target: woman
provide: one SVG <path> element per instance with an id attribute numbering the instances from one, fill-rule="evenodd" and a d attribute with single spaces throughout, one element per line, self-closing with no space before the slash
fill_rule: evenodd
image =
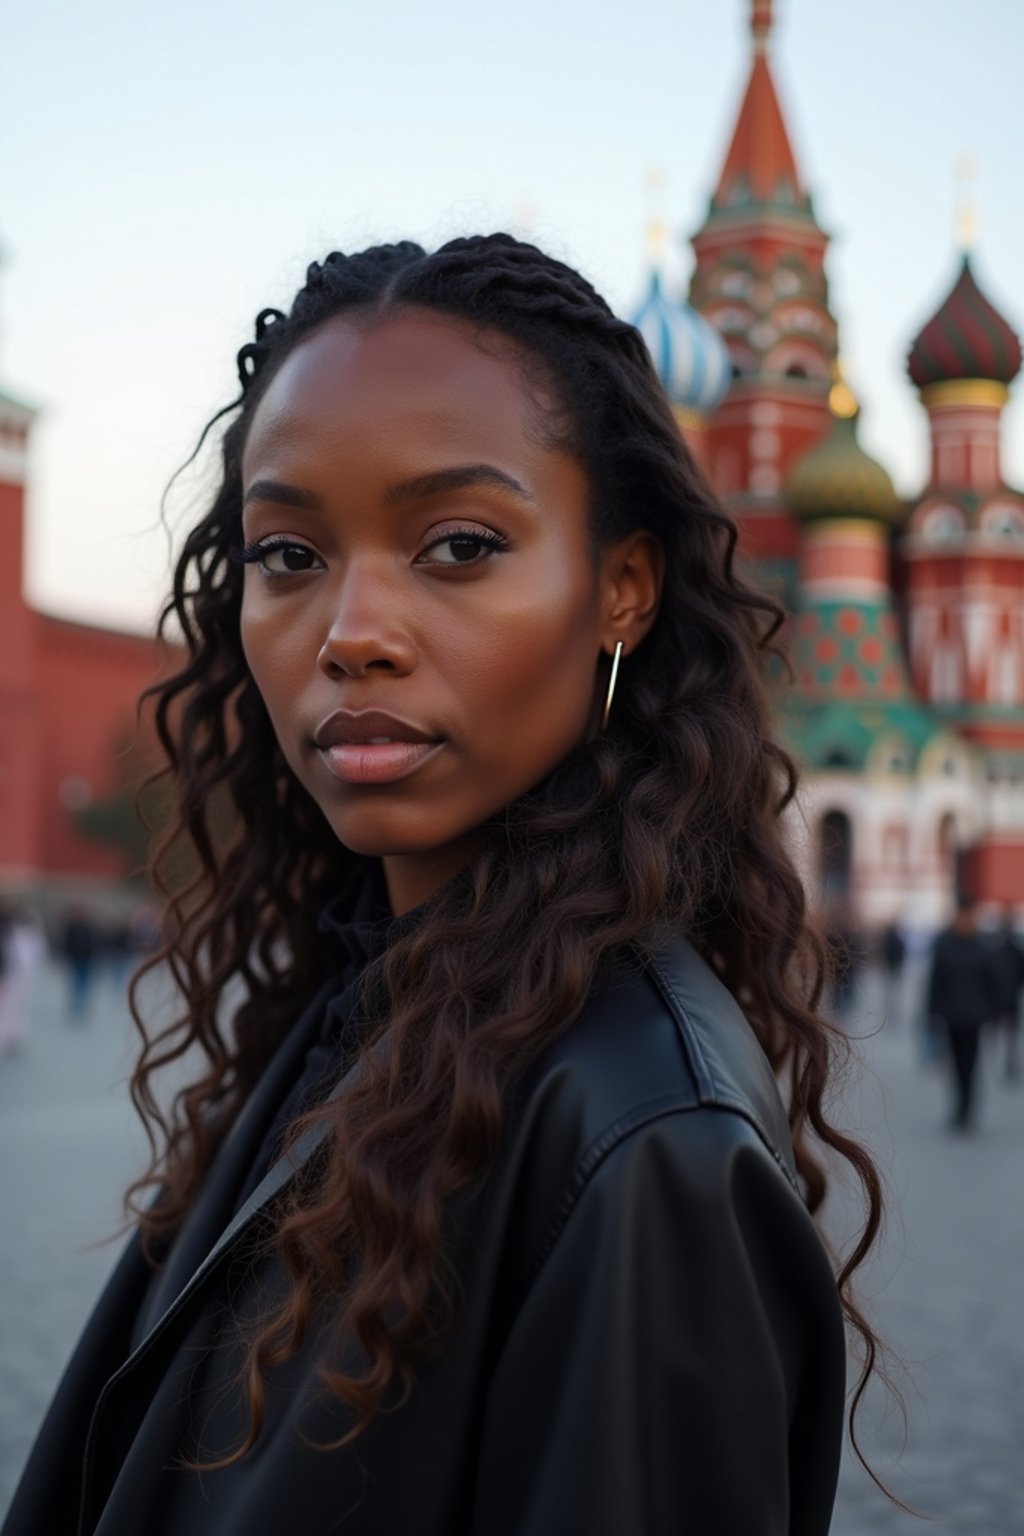
<path id="1" fill-rule="evenodd" d="M 154 1140 L 154 1165 L 130 1194 L 159 1188 L 82 1339 L 32 1458 L 7 1530 L 174 1536 L 339 1532 L 380 1536 L 642 1536 L 681 1531 L 750 1536 L 827 1531 L 834 1494 L 846 1386 L 842 1311 L 873 1354 L 874 1338 L 849 1296 L 849 1278 L 879 1224 L 878 1180 L 869 1158 L 822 1117 L 838 1036 L 817 1014 L 823 960 L 779 826 L 795 774 L 770 733 L 760 671 L 778 613 L 733 571 L 734 530 L 695 471 L 641 339 L 572 269 L 505 235 L 454 240 L 433 255 L 408 242 L 314 262 L 289 314 L 264 310 L 238 360 L 243 389 L 223 438 L 223 477 L 210 509 L 188 537 L 166 613 L 185 631 L 188 663 L 154 692 L 178 808 L 157 869 L 179 855 L 163 950 L 186 1000 L 180 1020 L 145 1045 L 133 1091 Z M 852 1161 L 870 1200 L 867 1232 L 836 1282 L 811 1216 L 826 1188 L 809 1136 Z M 153 1075 L 198 1046 L 206 1069 L 162 1115 Z M 193 852 L 193 877 L 180 883 L 181 847 Z"/>

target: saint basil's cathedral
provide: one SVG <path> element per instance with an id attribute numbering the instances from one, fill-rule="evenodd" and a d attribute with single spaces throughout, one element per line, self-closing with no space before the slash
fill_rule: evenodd
<path id="1" fill-rule="evenodd" d="M 805 774 L 791 829 L 810 891 L 825 909 L 866 928 L 897 918 L 927 929 L 945 921 L 958 889 L 984 902 L 1024 908 L 1024 497 L 1005 485 L 1000 468 L 1000 418 L 1021 363 L 1020 340 L 980 290 L 966 254 L 952 290 L 910 346 L 907 371 L 930 423 L 929 480 L 909 506 L 898 498 L 888 472 L 858 444 L 858 404 L 840 374 L 838 327 L 828 305 L 827 242 L 794 156 L 770 67 L 772 0 L 750 0 L 751 70 L 733 133 L 703 224 L 692 238 L 695 263 L 688 296 L 670 294 L 656 266 L 635 315 L 686 436 L 740 530 L 740 548 L 756 579 L 778 593 L 791 616 L 785 634 L 793 678 L 779 691 L 780 730 Z M 34 412 L 0 388 L 0 518 L 8 554 L 0 571 L 0 884 L 27 886 L 58 877 L 117 877 L 124 856 L 82 836 L 81 808 L 118 790 L 114 747 L 134 718 L 134 702 L 158 665 L 153 640 L 59 620 L 28 607 L 21 578 L 27 447 Z"/>
<path id="2" fill-rule="evenodd" d="M 827 243 L 793 152 L 770 67 L 772 0 L 751 0 L 751 73 L 705 221 L 692 239 L 695 263 L 687 300 L 666 295 L 657 271 L 633 320 L 642 330 L 686 436 L 740 530 L 740 545 L 755 578 L 778 594 L 789 613 L 786 647 L 794 676 L 780 696 L 781 733 L 804 773 L 791 827 L 809 889 L 821 905 L 853 925 L 870 928 L 894 919 L 931 929 L 946 919 L 958 892 L 986 903 L 1024 907 L 1024 497 L 1004 484 L 1000 462 L 1000 419 L 1022 359 L 1019 339 L 979 288 L 966 254 L 951 292 L 911 344 L 906 370 L 931 427 L 928 483 L 908 506 L 898 498 L 888 472 L 858 444 L 858 402 L 840 376 L 838 326 L 830 310 L 825 260 Z"/>

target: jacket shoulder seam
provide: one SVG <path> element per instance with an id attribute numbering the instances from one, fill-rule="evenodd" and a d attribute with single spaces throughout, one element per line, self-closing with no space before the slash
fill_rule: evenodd
<path id="1" fill-rule="evenodd" d="M 670 1002 L 681 1028 L 679 1034 L 690 1063 L 702 1103 L 727 1109 L 743 1117 L 751 1124 L 795 1191 L 800 1193 L 789 1164 L 760 1118 L 752 1113 L 745 1100 L 727 1085 L 718 1079 L 703 1049 L 697 1032 L 694 1028 L 688 1011 L 671 978 L 655 957 L 650 957 L 649 966 Z"/>
<path id="2" fill-rule="evenodd" d="M 672 1094 L 645 1101 L 609 1125 L 593 1140 L 577 1162 L 530 1267 L 527 1283 L 532 1284 L 545 1263 L 589 1183 L 608 1156 L 634 1132 L 660 1119 L 679 1114 L 690 1114 L 705 1110 L 733 1115 L 748 1124 L 785 1175 L 791 1187 L 793 1182 L 783 1161 L 765 1137 L 754 1116 L 741 1104 L 718 1102 L 696 1102 Z"/>
<path id="3" fill-rule="evenodd" d="M 688 1012 L 672 979 L 655 956 L 650 956 L 648 963 L 661 988 L 670 1000 L 678 1021 L 686 1026 L 680 1033 L 694 1076 L 699 1095 L 709 1101 L 719 1101 L 722 1095 L 722 1087 L 715 1079 L 713 1072 L 690 1020 Z"/>

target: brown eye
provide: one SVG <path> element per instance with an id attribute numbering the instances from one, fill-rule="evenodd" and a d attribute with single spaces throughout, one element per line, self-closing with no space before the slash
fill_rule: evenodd
<path id="1" fill-rule="evenodd" d="M 311 569 L 314 557 L 311 551 L 303 546 L 289 544 L 276 547 L 265 552 L 262 563 L 267 570 L 274 574 L 294 573 Z"/>
<path id="2" fill-rule="evenodd" d="M 449 566 L 479 564 L 507 548 L 507 542 L 503 536 L 491 530 L 467 530 L 450 532 L 430 545 L 419 558 L 425 563 Z"/>
<path id="3" fill-rule="evenodd" d="M 237 558 L 244 564 L 255 564 L 263 578 L 274 578 L 313 570 L 319 558 L 309 547 L 284 539 L 278 539 L 273 541 L 248 543 Z"/>

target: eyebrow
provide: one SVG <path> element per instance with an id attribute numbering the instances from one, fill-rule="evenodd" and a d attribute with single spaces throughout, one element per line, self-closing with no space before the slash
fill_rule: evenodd
<path id="1" fill-rule="evenodd" d="M 468 464 L 426 473 L 389 487 L 384 496 L 385 506 L 395 507 L 431 496 L 481 485 L 489 485 L 512 492 L 522 499 L 533 502 L 536 498 L 523 484 L 506 472 L 489 464 Z M 262 500 L 309 510 L 321 511 L 325 509 L 322 499 L 314 493 L 277 481 L 264 479 L 255 481 L 245 493 L 244 505 L 253 500 Z"/>
<path id="2" fill-rule="evenodd" d="M 391 487 L 385 494 L 385 505 L 398 506 L 412 501 L 425 499 L 430 496 L 480 485 L 488 485 L 511 491 L 519 497 L 532 502 L 536 499 L 519 481 L 505 471 L 488 464 L 471 464 L 439 470 L 416 477 Z"/>

